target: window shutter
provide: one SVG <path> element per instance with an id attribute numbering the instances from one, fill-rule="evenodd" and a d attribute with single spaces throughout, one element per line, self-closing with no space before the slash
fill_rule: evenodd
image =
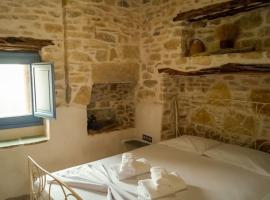
<path id="1" fill-rule="evenodd" d="M 48 118 L 56 118 L 55 99 L 54 77 L 54 67 L 52 63 L 35 63 L 31 65 L 31 75 L 32 87 L 33 109 L 33 115 L 37 117 Z"/>

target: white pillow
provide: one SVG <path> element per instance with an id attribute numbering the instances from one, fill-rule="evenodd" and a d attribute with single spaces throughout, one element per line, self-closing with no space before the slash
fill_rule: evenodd
<path id="1" fill-rule="evenodd" d="M 214 148 L 207 151 L 203 154 L 211 158 L 235 165 L 254 172 L 259 174 L 264 175 L 270 176 L 270 154 L 269 154 L 255 150 L 248 148 L 238 146 L 229 144 L 222 144 Z"/>
<path id="2" fill-rule="evenodd" d="M 215 140 L 203 138 L 204 137 L 193 136 L 187 135 L 183 135 L 183 136 L 173 139 L 162 142 L 159 144 L 163 144 L 168 146 L 171 147 L 185 151 L 197 153 L 202 155 L 205 151 L 212 148 L 217 146 L 222 143 Z"/>

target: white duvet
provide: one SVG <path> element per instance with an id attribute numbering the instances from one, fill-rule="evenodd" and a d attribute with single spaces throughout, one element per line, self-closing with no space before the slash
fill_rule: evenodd
<path id="1" fill-rule="evenodd" d="M 182 178 L 184 179 L 188 186 L 188 190 L 178 193 L 174 199 L 179 200 L 270 200 L 270 177 L 259 175 L 250 171 L 219 161 L 218 161 L 190 152 L 183 151 L 163 144 L 158 144 L 138 149 L 133 152 L 136 157 L 142 157 L 147 159 L 152 166 L 160 166 L 165 168 L 169 171 L 177 171 Z M 106 194 L 93 191 L 87 191 L 79 189 L 74 190 L 85 200 L 106 200 Z M 91 164 L 102 163 L 107 167 L 112 164 L 120 163 L 121 159 L 121 155 L 117 155 L 91 163 Z M 127 190 L 136 191 L 138 178 L 125 181 L 126 182 L 120 183 L 121 187 L 125 187 Z M 54 200 L 61 199 L 57 186 L 54 186 L 53 193 Z M 63 169 L 61 173 L 66 172 Z M 147 177 L 140 177 L 142 178 L 148 178 Z"/>

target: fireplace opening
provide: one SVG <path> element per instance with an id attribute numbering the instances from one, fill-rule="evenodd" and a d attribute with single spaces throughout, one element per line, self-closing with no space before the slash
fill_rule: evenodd
<path id="1" fill-rule="evenodd" d="M 87 125 L 88 133 L 91 134 L 97 134 L 134 127 L 135 106 L 134 101 L 134 84 L 130 83 L 113 83 L 109 84 L 94 84 L 92 90 L 91 99 L 90 103 L 87 108 L 88 121 Z"/>
<path id="2" fill-rule="evenodd" d="M 89 110 L 88 113 L 88 130 L 91 130 L 97 132 L 101 132 L 115 128 L 119 126 L 119 122 L 116 119 L 116 114 L 114 110 L 112 109 L 100 109 L 96 110 Z"/>

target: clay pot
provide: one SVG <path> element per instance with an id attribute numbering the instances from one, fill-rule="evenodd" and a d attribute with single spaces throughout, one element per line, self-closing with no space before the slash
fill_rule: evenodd
<path id="1" fill-rule="evenodd" d="M 195 39 L 191 41 L 190 44 L 189 55 L 191 55 L 191 56 L 205 51 L 205 46 L 202 41 L 198 39 Z"/>

